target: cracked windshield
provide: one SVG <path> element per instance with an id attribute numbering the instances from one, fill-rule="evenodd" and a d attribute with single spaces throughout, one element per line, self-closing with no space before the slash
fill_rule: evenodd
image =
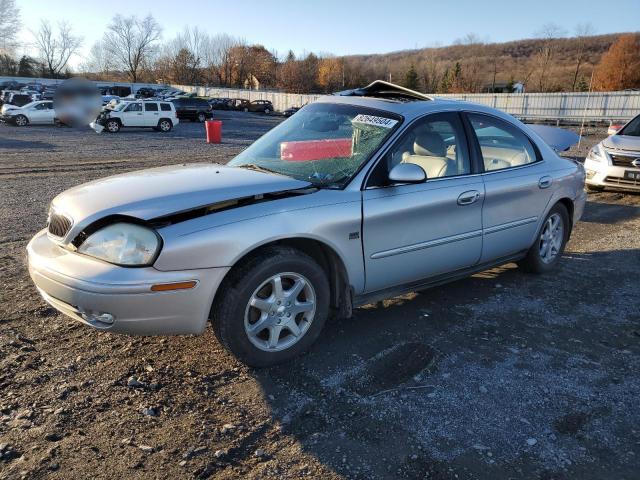
<path id="1" fill-rule="evenodd" d="M 399 124 L 401 119 L 388 113 L 356 106 L 321 103 L 307 106 L 301 110 L 287 122 L 281 124 L 252 145 L 230 162 L 229 165 L 277 173 L 310 182 L 319 187 L 336 188 L 342 187 L 368 158 L 376 151 Z"/>

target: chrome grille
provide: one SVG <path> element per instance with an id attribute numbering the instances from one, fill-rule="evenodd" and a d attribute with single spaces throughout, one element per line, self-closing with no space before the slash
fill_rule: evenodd
<path id="1" fill-rule="evenodd" d="M 72 225 L 72 221 L 64 215 L 55 213 L 52 212 L 49 216 L 48 223 L 48 229 L 49 233 L 57 237 L 64 237 L 69 231 Z"/>
<path id="2" fill-rule="evenodd" d="M 635 166 L 631 164 L 635 159 L 640 159 L 640 153 L 636 155 L 632 156 L 624 155 L 613 154 L 609 153 L 613 165 L 617 166 L 628 167 L 634 168 Z"/>
<path id="3" fill-rule="evenodd" d="M 606 176 L 604 181 L 607 183 L 619 185 L 622 187 L 628 186 L 631 187 L 640 187 L 640 180 L 635 180 L 626 178 L 610 176 Z"/>

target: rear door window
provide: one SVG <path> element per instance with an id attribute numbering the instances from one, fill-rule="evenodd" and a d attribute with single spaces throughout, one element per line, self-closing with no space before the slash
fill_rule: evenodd
<path id="1" fill-rule="evenodd" d="M 155 103 L 145 103 L 145 111 L 154 111 L 154 112 L 158 111 L 158 105 Z"/>
<path id="2" fill-rule="evenodd" d="M 495 171 L 529 164 L 538 160 L 536 150 L 527 136 L 515 126 L 492 116 L 473 113 L 469 113 L 467 116 L 476 135 L 482 156 L 485 171 Z"/>

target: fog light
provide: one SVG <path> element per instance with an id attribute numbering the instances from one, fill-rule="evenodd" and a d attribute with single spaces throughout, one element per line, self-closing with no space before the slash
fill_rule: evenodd
<path id="1" fill-rule="evenodd" d="M 589 179 L 593 178 L 596 174 L 597 172 L 593 170 L 586 169 L 586 178 Z"/>
<path id="2" fill-rule="evenodd" d="M 106 312 L 94 312 L 89 310 L 87 311 L 82 311 L 81 309 L 80 313 L 83 319 L 90 323 L 100 323 L 108 325 L 112 325 L 115 321 L 115 317 L 111 314 Z"/>

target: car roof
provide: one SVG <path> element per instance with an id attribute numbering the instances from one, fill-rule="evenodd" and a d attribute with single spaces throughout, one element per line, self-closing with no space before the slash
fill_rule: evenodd
<path id="1" fill-rule="evenodd" d="M 517 119 L 505 113 L 487 106 L 458 100 L 445 99 L 436 97 L 427 100 L 398 101 L 393 99 L 370 97 L 333 95 L 327 95 L 319 98 L 316 102 L 353 105 L 371 108 L 379 110 L 386 111 L 402 116 L 408 120 L 419 117 L 425 114 L 430 113 L 450 111 L 473 111 L 485 113 L 504 118 L 512 122 Z"/>

